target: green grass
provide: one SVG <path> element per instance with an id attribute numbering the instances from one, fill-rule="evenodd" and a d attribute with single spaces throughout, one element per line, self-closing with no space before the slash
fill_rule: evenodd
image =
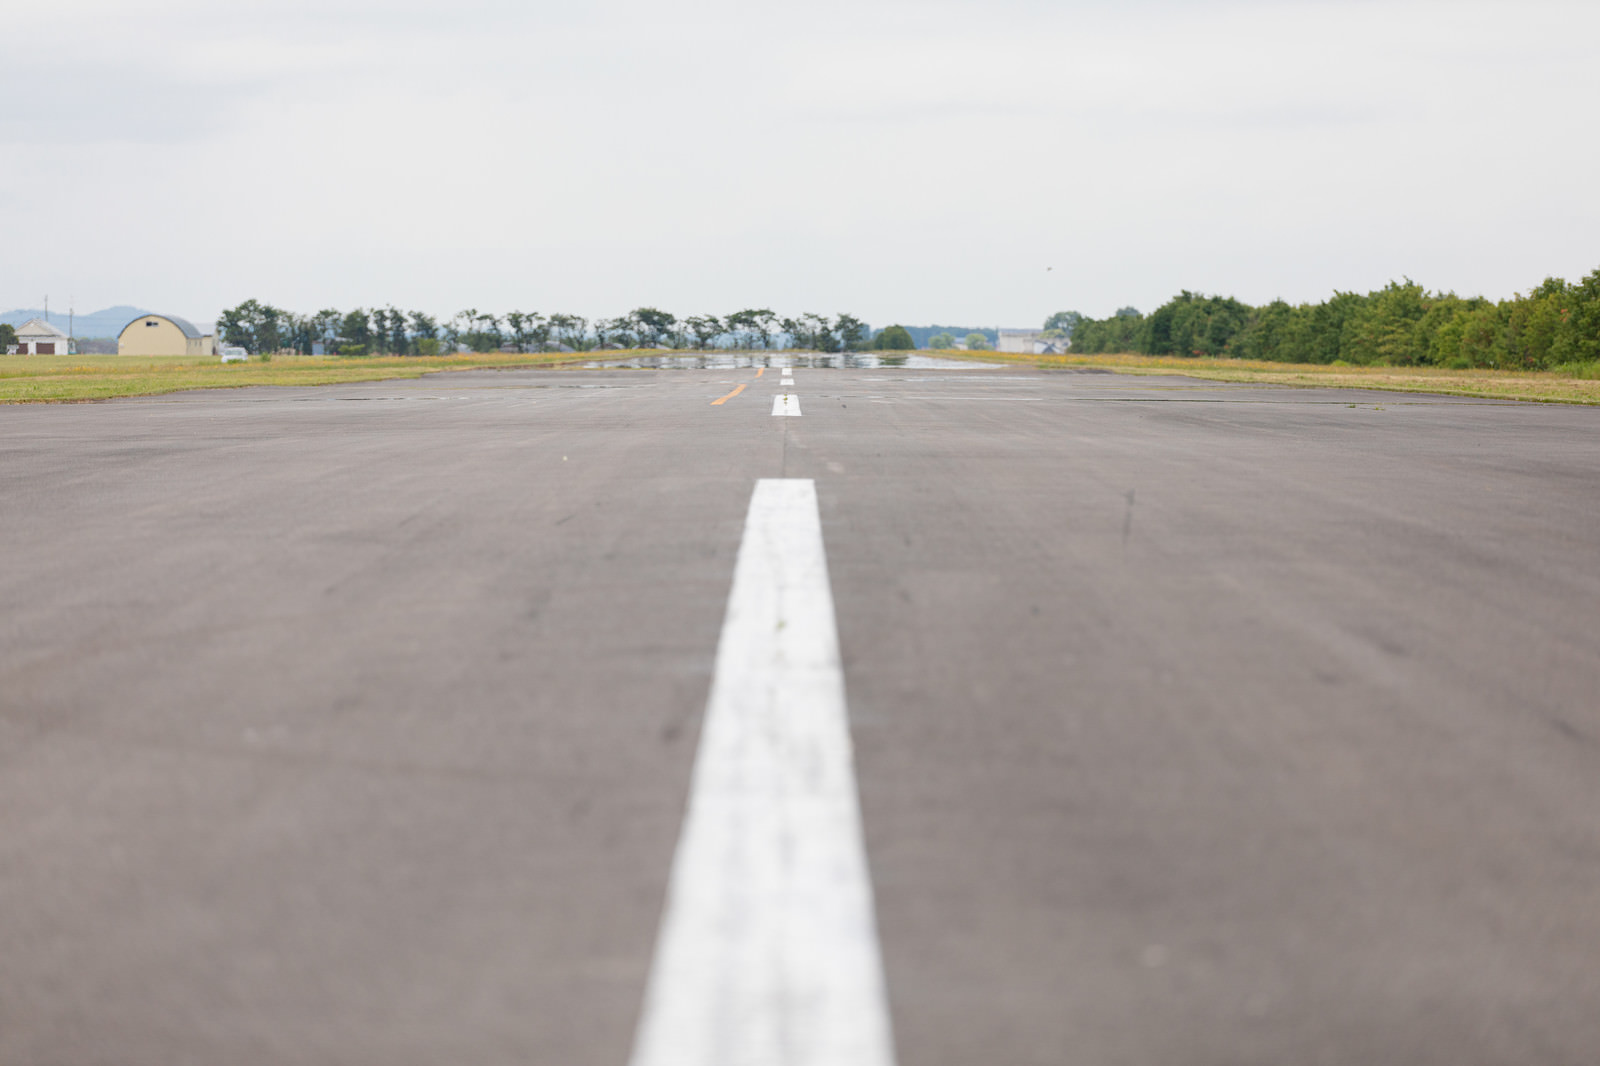
<path id="1" fill-rule="evenodd" d="M 998 361 L 1041 367 L 1098 367 L 1135 375 L 1176 374 L 1209 380 L 1326 388 L 1353 388 L 1546 402 L 1600 404 L 1600 363 L 1569 364 L 1547 372 L 1467 369 L 1277 363 L 1232 359 L 1160 357 L 1133 354 L 1101 355 L 1028 355 L 986 352 L 982 353 L 939 353 L 989 362 Z"/>
<path id="2" fill-rule="evenodd" d="M 1595 380 L 1600 378 L 1600 360 L 1568 363 L 1553 368 L 1553 373 L 1572 379 Z"/>

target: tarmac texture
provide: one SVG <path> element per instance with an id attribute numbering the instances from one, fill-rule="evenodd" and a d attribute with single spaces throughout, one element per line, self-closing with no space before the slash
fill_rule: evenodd
<path id="1" fill-rule="evenodd" d="M 311 389 L 251 389 L 0 412 L 0 1064 L 626 1063 L 646 985 L 746 512 L 758 478 L 814 479 L 831 584 L 897 1061 L 910 1064 L 1573 1064 L 1600 1060 L 1600 410 L 1030 369 L 798 369 L 799 417 L 774 417 L 777 369 L 502 371 Z"/>

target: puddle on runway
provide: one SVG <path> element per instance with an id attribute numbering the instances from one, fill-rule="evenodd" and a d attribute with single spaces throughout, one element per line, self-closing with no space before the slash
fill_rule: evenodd
<path id="1" fill-rule="evenodd" d="M 688 355 L 643 355 L 632 357 L 607 358 L 581 364 L 584 368 L 661 369 L 695 369 L 726 370 L 765 367 L 779 368 L 790 367 L 809 369 L 862 369 L 895 368 L 922 370 L 979 370 L 996 369 L 1004 365 L 942 358 L 914 353 L 901 355 L 884 353 L 795 353 L 705 352 Z"/>

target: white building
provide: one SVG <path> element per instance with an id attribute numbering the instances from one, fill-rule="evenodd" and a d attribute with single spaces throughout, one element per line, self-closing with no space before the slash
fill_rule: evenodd
<path id="1" fill-rule="evenodd" d="M 13 347 L 8 346 L 7 354 L 33 355 L 38 354 L 73 354 L 70 337 L 43 319 L 34 318 L 16 330 L 18 344 Z"/>
<path id="2" fill-rule="evenodd" d="M 1064 337 L 1045 337 L 1042 330 L 1014 330 L 1000 329 L 997 351 L 1027 354 L 1060 354 L 1066 352 L 1068 343 Z"/>

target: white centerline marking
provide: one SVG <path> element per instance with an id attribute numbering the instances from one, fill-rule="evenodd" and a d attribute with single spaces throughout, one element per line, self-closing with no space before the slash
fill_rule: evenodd
<path id="1" fill-rule="evenodd" d="M 864 851 L 833 605 L 814 485 L 810 479 L 763 479 L 756 484 L 740 546 L 685 818 L 631 1066 L 892 1066 L 893 1054 L 870 882 Z"/>
<path id="2" fill-rule="evenodd" d="M 784 392 L 774 397 L 774 402 L 772 416 L 801 416 L 798 396 Z"/>

